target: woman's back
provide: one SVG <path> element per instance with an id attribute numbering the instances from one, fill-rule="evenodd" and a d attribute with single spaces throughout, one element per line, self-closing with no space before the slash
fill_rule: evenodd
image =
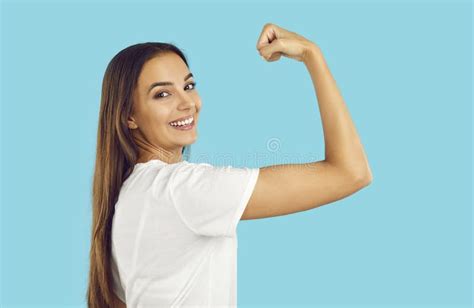
<path id="1" fill-rule="evenodd" d="M 128 307 L 148 306 L 215 305 L 236 305 L 237 247 L 236 229 L 257 179 L 259 169 L 224 167 L 215 167 L 205 163 L 197 164 L 184 161 L 172 165 L 159 160 L 152 160 L 145 163 L 137 164 L 132 173 L 123 184 L 116 206 L 112 230 L 112 248 L 115 292 Z"/>

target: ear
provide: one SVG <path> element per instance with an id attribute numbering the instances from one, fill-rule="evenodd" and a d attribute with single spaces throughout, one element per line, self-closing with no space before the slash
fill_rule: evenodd
<path id="1" fill-rule="evenodd" d="M 130 116 L 127 121 L 128 122 L 128 126 L 130 129 L 134 129 L 138 128 L 138 124 L 137 126 L 135 119 L 134 118 Z"/>

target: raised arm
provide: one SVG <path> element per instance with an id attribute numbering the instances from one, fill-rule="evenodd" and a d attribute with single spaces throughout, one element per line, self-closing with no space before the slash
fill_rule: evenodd
<path id="1" fill-rule="evenodd" d="M 326 63 L 321 50 L 316 44 L 293 32 L 288 31 L 273 24 L 265 24 L 256 47 L 262 56 L 268 61 L 276 61 L 282 55 L 295 59 L 304 63 L 310 74 L 315 90 L 323 127 L 325 144 L 325 160 L 308 163 L 274 165 L 260 168 L 260 173 L 256 185 L 241 219 L 253 219 L 284 215 L 307 210 L 342 199 L 356 192 L 372 182 L 372 174 L 364 150 L 348 110 Z"/>

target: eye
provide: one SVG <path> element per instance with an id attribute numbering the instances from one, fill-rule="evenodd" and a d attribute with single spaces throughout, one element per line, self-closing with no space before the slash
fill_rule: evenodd
<path id="1" fill-rule="evenodd" d="M 162 96 L 159 94 L 168 93 L 166 92 L 161 92 L 157 93 L 154 97 L 156 99 L 162 98 L 167 96 Z"/>
<path id="2" fill-rule="evenodd" d="M 165 96 L 160 95 L 164 93 L 169 93 L 165 91 L 162 92 L 160 92 L 155 95 L 154 98 L 157 99 L 163 98 L 168 96 L 169 95 Z M 186 87 L 192 85 L 191 91 L 192 90 L 194 90 L 196 86 L 196 82 L 192 82 L 188 84 L 187 83 Z"/>
<path id="3" fill-rule="evenodd" d="M 189 85 L 187 86 L 192 85 L 192 89 L 195 89 L 196 85 L 196 82 L 192 82 L 188 84 Z"/>

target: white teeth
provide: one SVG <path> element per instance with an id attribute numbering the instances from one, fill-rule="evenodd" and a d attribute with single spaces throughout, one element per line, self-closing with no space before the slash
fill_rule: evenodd
<path id="1" fill-rule="evenodd" d="M 192 117 L 183 121 L 171 122 L 170 125 L 175 126 L 182 126 L 187 125 L 193 122 L 194 118 Z"/>

